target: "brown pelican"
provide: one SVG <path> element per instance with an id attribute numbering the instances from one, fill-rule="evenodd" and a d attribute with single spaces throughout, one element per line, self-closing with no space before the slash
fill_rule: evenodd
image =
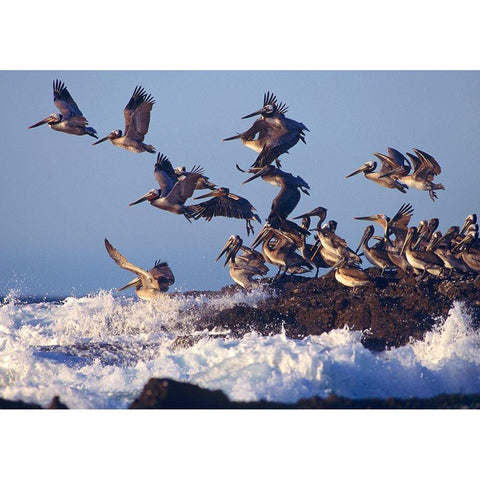
<path id="1" fill-rule="evenodd" d="M 128 205 L 131 206 L 148 200 L 152 206 L 177 214 L 183 214 L 189 221 L 193 215 L 194 211 L 191 206 L 185 206 L 184 203 L 193 193 L 200 178 L 202 178 L 202 171 L 201 167 L 195 167 L 189 174 L 178 180 L 169 159 L 164 155 L 159 153 L 157 159 L 154 170 L 155 177 L 161 189 L 153 189 L 135 201 Z"/>
<path id="2" fill-rule="evenodd" d="M 452 253 L 452 240 L 458 236 L 460 230 L 458 226 L 451 226 L 443 236 L 440 231 L 434 232 L 426 249 L 427 251 L 431 251 L 437 255 L 442 261 L 445 268 L 452 272 L 452 270 L 463 273 L 467 273 L 469 271 L 469 267 L 465 263 L 461 257 Z"/>
<path id="3" fill-rule="evenodd" d="M 198 180 L 195 187 L 195 190 L 205 189 L 209 189 L 211 190 L 215 189 L 216 185 L 209 181 L 209 177 L 202 175 Z M 188 175 L 194 172 L 196 167 L 194 166 L 191 172 L 187 171 L 185 166 L 179 166 L 174 168 L 174 172 L 177 178 L 177 181 L 182 179 Z"/>
<path id="4" fill-rule="evenodd" d="M 63 82 L 57 79 L 53 83 L 54 104 L 61 113 L 54 113 L 39 122 L 38 122 L 27 128 L 34 128 L 47 123 L 50 128 L 57 131 L 77 135 L 89 135 L 98 139 L 96 130 L 87 126 L 88 122 L 69 93 Z"/>
<path id="5" fill-rule="evenodd" d="M 243 247 L 243 240 L 237 235 L 231 235 L 227 242 L 218 256 L 216 260 L 217 262 L 224 253 L 226 256 L 225 265 L 229 265 L 230 276 L 236 283 L 247 289 L 253 288 L 260 285 L 258 281 L 253 278 L 257 276 L 263 276 L 267 274 L 269 269 L 265 264 L 265 260 L 261 254 L 247 247 Z M 236 256 L 241 248 L 244 252 L 241 256 Z"/>
<path id="6" fill-rule="evenodd" d="M 147 271 L 131 263 L 107 241 L 105 237 L 105 244 L 107 251 L 112 259 L 122 268 L 134 273 L 138 276 L 116 291 L 121 291 L 130 287 L 135 287 L 137 296 L 145 300 L 154 300 L 160 298 L 162 292 L 166 292 L 175 280 L 172 271 L 166 262 L 157 261 L 152 269 Z"/>
<path id="7" fill-rule="evenodd" d="M 155 102 L 152 96 L 146 93 L 142 86 L 137 86 L 124 110 L 125 128 L 125 132 L 122 136 L 122 130 L 113 130 L 110 134 L 91 145 L 96 145 L 108 140 L 114 145 L 132 152 L 139 153 L 146 152 L 155 153 L 155 148 L 151 145 L 143 143 L 144 138 L 148 131 L 150 120 L 150 113 Z"/>
<path id="8" fill-rule="evenodd" d="M 439 218 L 433 218 L 428 222 L 425 220 L 420 221 L 417 227 L 418 238 L 413 247 L 416 250 L 426 250 L 427 247 L 433 235 L 439 224 Z"/>
<path id="9" fill-rule="evenodd" d="M 260 224 L 260 217 L 255 213 L 255 209 L 248 200 L 230 192 L 228 188 L 224 187 L 220 187 L 206 194 L 194 198 L 195 200 L 210 197 L 214 198 L 204 202 L 190 206 L 189 208 L 192 213 L 192 216 L 195 220 L 203 217 L 206 221 L 210 221 L 213 217 L 222 216 L 232 218 L 237 218 L 246 220 L 247 235 L 254 231 L 251 221 L 256 219 Z"/>
<path id="10" fill-rule="evenodd" d="M 413 207 L 409 204 L 403 204 L 392 218 L 382 213 L 364 217 L 354 217 L 354 219 L 372 221 L 381 225 L 384 230 L 384 237 L 386 244 L 386 249 L 391 260 L 396 266 L 405 271 L 411 267 L 405 256 L 400 254 L 402 248 L 408 231 L 408 224 L 413 213 Z M 395 237 L 393 242 L 389 239 L 392 233 Z"/>
<path id="11" fill-rule="evenodd" d="M 371 278 L 357 265 L 346 257 L 342 257 L 332 268 L 335 273 L 335 279 L 343 285 L 348 287 L 353 288 L 353 293 L 355 294 L 358 288 L 371 284 Z"/>
<path id="12" fill-rule="evenodd" d="M 428 191 L 430 197 L 434 202 L 438 195 L 433 190 L 444 190 L 444 185 L 433 183 L 434 176 L 441 174 L 441 167 L 434 158 L 434 157 L 425 152 L 414 148 L 415 155 L 408 153 L 407 154 L 411 161 L 414 169 L 412 174 L 405 173 L 407 168 L 403 167 L 399 167 L 395 176 L 400 181 L 411 187 L 416 189 Z"/>
<path id="13" fill-rule="evenodd" d="M 462 241 L 455 246 L 452 250 L 455 254 L 458 252 L 460 257 L 473 272 L 480 273 L 480 243 L 478 233 L 478 224 L 471 224 L 469 227 Z"/>
<path id="14" fill-rule="evenodd" d="M 304 137 L 304 130 L 309 131 L 305 125 L 289 118 L 285 117 L 288 107 L 283 103 L 278 103 L 275 95 L 268 92 L 264 96 L 263 107 L 259 110 L 245 116 L 241 119 L 249 118 L 257 115 L 261 115 L 246 132 L 222 140 L 227 141 L 235 139 L 241 139 L 243 144 L 248 147 L 259 153 L 257 158 L 252 167 L 261 167 L 271 164 L 274 160 L 279 168 L 281 165 L 278 157 L 286 152 L 301 140 L 306 143 Z"/>
<path id="15" fill-rule="evenodd" d="M 279 269 L 275 278 L 276 280 L 280 275 L 282 271 L 282 276 L 288 273 L 293 274 L 301 274 L 312 270 L 313 268 L 302 256 L 298 255 L 295 251 L 297 247 L 295 243 L 295 239 L 288 233 L 272 227 L 266 223 L 252 244 L 252 249 L 263 242 L 262 249 L 262 253 L 266 261 L 278 267 Z"/>
<path id="16" fill-rule="evenodd" d="M 410 265 L 415 269 L 422 271 L 421 279 L 426 272 L 438 276 L 442 274 L 444 265 L 441 259 L 431 251 L 418 251 L 413 249 L 412 246 L 418 237 L 417 228 L 413 226 L 408 229 L 404 244 L 400 253 L 401 255 L 405 253 L 406 258 Z"/>
<path id="17" fill-rule="evenodd" d="M 356 252 L 357 252 L 361 246 L 364 254 L 367 259 L 371 264 L 381 268 L 381 276 L 383 276 L 385 269 L 389 269 L 396 268 L 396 266 L 392 261 L 388 253 L 385 249 L 385 243 L 383 239 L 373 247 L 369 247 L 368 244 L 369 240 L 372 238 L 374 231 L 374 226 L 369 224 L 366 228 Z"/>
<path id="18" fill-rule="evenodd" d="M 309 186 L 302 178 L 283 171 L 272 165 L 265 165 L 267 166 L 256 168 L 252 168 L 248 171 L 255 174 L 243 182 L 243 185 L 259 177 L 268 183 L 280 187 L 280 191 L 272 202 L 270 214 L 267 220 L 272 226 L 276 227 L 278 223 L 287 218 L 296 207 L 301 197 L 300 191 L 308 195 Z"/>
<path id="19" fill-rule="evenodd" d="M 387 156 L 377 153 L 373 154 L 380 160 L 381 166 L 379 170 L 375 171 L 377 165 L 377 161 L 369 161 L 345 177 L 346 179 L 362 172 L 366 178 L 384 187 L 397 189 L 403 193 L 406 193 L 407 186 L 403 183 L 397 180 L 396 176 L 392 176 L 394 169 L 397 165 Z"/>

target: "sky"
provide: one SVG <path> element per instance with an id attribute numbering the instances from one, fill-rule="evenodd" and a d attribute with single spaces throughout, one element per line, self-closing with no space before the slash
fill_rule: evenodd
<path id="1" fill-rule="evenodd" d="M 184 217 L 157 209 L 146 203 L 128 208 L 128 204 L 157 185 L 152 173 L 157 155 L 131 153 L 106 142 L 92 147 L 92 138 L 57 133 L 45 125 L 31 130 L 26 127 L 57 111 L 53 104 L 52 81 L 61 79 L 100 138 L 114 129 L 124 129 L 123 110 L 136 85 L 141 85 L 156 99 L 146 140 L 171 159 L 172 165 L 202 166 L 210 180 L 251 201 L 263 222 L 279 189 L 259 179 L 242 186 L 247 176 L 236 169 L 235 164 L 247 169 L 257 156 L 239 141 L 222 142 L 222 138 L 247 130 L 254 120 L 239 118 L 262 107 L 264 92 L 269 90 L 290 107 L 287 116 L 307 125 L 306 145 L 300 142 L 281 158 L 283 170 L 304 178 L 310 186 L 310 196 L 303 195 L 292 216 L 298 215 L 320 205 L 328 208 L 328 218 L 338 221 L 338 233 L 355 249 L 367 224 L 352 218 L 381 212 L 392 216 L 404 201 L 414 205 L 412 224 L 438 216 L 442 232 L 452 225 L 461 225 L 468 213 L 479 212 L 478 181 L 480 177 L 478 121 L 480 114 L 480 72 L 474 71 L 141 71 L 35 70 L 37 71 L 0 71 L 2 114 L 0 121 L 3 137 L 0 149 L 4 161 L 0 184 L 2 231 L 0 242 L 0 295 L 17 288 L 23 294 L 48 295 L 82 295 L 123 285 L 133 276 L 115 265 L 104 248 L 105 237 L 133 263 L 149 269 L 158 258 L 168 262 L 177 280 L 171 290 L 215 290 L 232 283 L 226 267 L 215 259 L 230 235 L 239 234 L 247 245 L 253 240 L 246 235 L 245 221 L 216 217 L 210 223 L 202 219 L 189 223 Z M 435 180 L 446 186 L 433 203 L 426 192 L 410 189 L 407 194 L 381 187 L 359 175 L 347 179 L 343 177 L 373 158 L 373 152 L 386 153 L 388 146 L 406 153 L 417 147 L 435 156 L 443 171 Z"/>

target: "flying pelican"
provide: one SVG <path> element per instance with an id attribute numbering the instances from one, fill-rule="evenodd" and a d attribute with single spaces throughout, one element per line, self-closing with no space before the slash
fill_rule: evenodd
<path id="1" fill-rule="evenodd" d="M 154 300 L 160 298 L 162 292 L 166 292 L 175 280 L 172 271 L 166 262 L 157 261 L 152 269 L 147 271 L 131 263 L 107 241 L 105 237 L 105 244 L 107 251 L 112 259 L 122 268 L 134 273 L 138 276 L 116 291 L 121 291 L 130 287 L 135 287 L 137 296 L 145 300 Z"/>
<path id="2" fill-rule="evenodd" d="M 148 131 L 150 120 L 150 113 L 155 102 L 154 98 L 144 90 L 142 86 L 137 86 L 124 110 L 125 128 L 125 132 L 123 136 L 121 130 L 113 130 L 110 134 L 91 145 L 96 145 L 108 140 L 114 145 L 132 152 L 139 153 L 145 152 L 155 153 L 155 148 L 151 145 L 143 143 L 144 138 Z"/>
<path id="3" fill-rule="evenodd" d="M 237 235 L 231 235 L 216 260 L 217 262 L 225 253 L 226 257 L 224 266 L 228 264 L 231 278 L 238 284 L 247 289 L 253 288 L 260 285 L 258 281 L 253 277 L 260 276 L 265 276 L 268 272 L 268 268 L 265 264 L 265 260 L 261 254 L 247 247 L 243 247 L 243 240 Z M 241 248 L 244 252 L 241 256 L 236 256 Z"/>
<path id="4" fill-rule="evenodd" d="M 212 190 L 216 188 L 216 185 L 209 181 L 209 177 L 202 175 L 198 180 L 195 187 L 195 190 L 208 189 Z M 189 174 L 194 173 L 193 171 L 189 172 L 187 171 L 185 166 L 179 166 L 174 168 L 174 172 L 177 178 L 177 181 L 182 179 Z M 192 170 L 195 170 L 195 166 L 194 166 Z"/>
<path id="5" fill-rule="evenodd" d="M 278 168 L 272 165 L 267 165 L 263 167 L 253 168 L 249 169 L 249 173 L 255 174 L 242 183 L 246 184 L 259 177 L 268 183 L 280 187 L 280 191 L 272 201 L 271 210 L 267 220 L 272 226 L 276 226 L 273 222 L 284 220 L 288 217 L 295 208 L 300 200 L 301 195 L 300 191 L 308 195 L 309 185 L 299 176 L 294 176 L 290 173 L 285 172 Z"/>
<path id="6" fill-rule="evenodd" d="M 88 122 L 69 93 L 63 82 L 57 79 L 53 83 L 54 104 L 61 113 L 54 113 L 42 120 L 28 127 L 29 129 L 37 127 L 46 123 L 54 130 L 75 135 L 89 135 L 95 138 L 98 138 L 96 130 L 87 126 Z"/>
<path id="7" fill-rule="evenodd" d="M 303 257 L 294 252 L 297 247 L 294 240 L 291 235 L 278 229 L 271 227 L 267 222 L 264 226 L 252 244 L 252 249 L 263 242 L 262 247 L 262 253 L 267 262 L 271 263 L 279 268 L 274 280 L 278 278 L 282 271 L 282 276 L 288 273 L 293 274 L 301 274 L 312 270 L 314 268 Z"/>
<path id="8" fill-rule="evenodd" d="M 288 153 L 289 149 L 296 145 L 299 140 L 305 143 L 304 130 L 309 131 L 305 125 L 284 116 L 288 109 L 285 103 L 278 103 L 275 95 L 268 92 L 264 96 L 263 107 L 259 110 L 242 117 L 244 119 L 259 115 L 260 116 L 248 130 L 240 134 L 227 138 L 222 141 L 227 141 L 237 139 L 241 139 L 243 144 L 248 147 L 259 153 L 257 158 L 252 167 L 261 167 L 271 164 L 274 160 L 279 168 L 282 167 L 278 158 L 281 154 Z"/>
<path id="9" fill-rule="evenodd" d="M 246 220 L 247 235 L 254 231 L 251 221 L 255 220 L 261 223 L 260 218 L 255 212 L 255 208 L 248 200 L 230 192 L 228 188 L 224 187 L 220 187 L 208 193 L 194 198 L 194 200 L 210 197 L 214 198 L 199 204 L 191 205 L 189 208 L 192 213 L 192 217 L 196 220 L 204 217 L 206 221 L 210 221 L 213 217 L 222 216 L 232 218 L 237 218 Z"/>
<path id="10" fill-rule="evenodd" d="M 192 172 L 178 180 L 170 161 L 165 155 L 158 153 L 154 171 L 155 177 L 161 189 L 153 189 L 129 205 L 132 206 L 148 200 L 152 206 L 177 214 L 183 214 L 189 221 L 195 212 L 191 206 L 185 206 L 184 204 L 187 199 L 192 196 L 198 182 L 202 177 L 202 167 L 195 167 Z"/>
<path id="11" fill-rule="evenodd" d="M 423 278 L 425 272 L 438 276 L 442 274 L 444 265 L 441 259 L 431 251 L 418 251 L 413 249 L 412 246 L 418 238 L 417 227 L 414 226 L 409 228 L 402 248 L 400 254 L 405 253 L 406 258 L 409 263 L 414 269 L 421 270 L 422 274 L 420 278 Z"/>
<path id="12" fill-rule="evenodd" d="M 381 166 L 379 170 L 375 171 L 377 167 L 377 161 L 369 161 L 353 172 L 344 177 L 348 178 L 363 172 L 364 177 L 384 187 L 393 189 L 394 188 L 406 194 L 407 185 L 401 182 L 394 176 L 392 174 L 397 166 L 398 165 L 386 156 L 379 153 L 373 153 L 381 161 Z"/>

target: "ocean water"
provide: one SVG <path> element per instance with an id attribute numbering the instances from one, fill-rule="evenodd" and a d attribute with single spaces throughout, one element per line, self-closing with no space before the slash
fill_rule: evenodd
<path id="1" fill-rule="evenodd" d="M 413 341 L 405 346 L 378 353 L 371 352 L 361 344 L 361 332 L 342 329 L 298 340 L 288 339 L 284 333 L 266 336 L 251 332 L 238 339 L 230 338 L 227 331 L 194 331 L 191 316 L 199 315 L 204 307 L 226 309 L 239 302 L 254 305 L 269 294 L 261 290 L 247 293 L 241 292 L 212 300 L 201 294 L 195 297 L 178 294 L 154 304 L 127 297 L 115 297 L 109 290 L 79 298 L 70 297 L 60 301 L 27 302 L 19 300 L 12 292 L 0 306 L 0 397 L 48 405 L 55 394 L 72 409 L 124 409 L 138 396 L 146 382 L 153 377 L 167 377 L 196 384 L 202 387 L 222 390 L 233 400 L 249 401 L 262 399 L 293 403 L 302 398 L 335 394 L 352 398 L 381 397 L 428 397 L 443 393 L 480 393 L 480 333 L 472 327 L 472 322 L 459 303 L 454 304 L 446 320 L 439 319 L 435 328 L 420 341 Z M 174 341 L 185 334 L 198 336 L 198 342 L 191 346 L 180 346 Z"/>

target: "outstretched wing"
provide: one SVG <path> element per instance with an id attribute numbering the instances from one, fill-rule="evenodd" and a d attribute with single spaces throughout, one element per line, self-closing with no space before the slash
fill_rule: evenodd
<path id="1" fill-rule="evenodd" d="M 230 193 L 227 195 L 215 197 L 209 200 L 196 205 L 191 206 L 194 210 L 193 218 L 196 219 L 202 217 L 209 221 L 214 217 L 218 216 L 222 216 L 230 218 L 246 219 L 255 219 L 261 222 L 253 207 L 248 200 Z"/>
<path id="2" fill-rule="evenodd" d="M 162 262 L 161 260 L 158 260 L 153 268 L 149 270 L 149 272 L 153 278 L 157 281 L 160 289 L 160 291 L 167 291 L 170 286 L 175 282 L 175 279 L 172 271 L 166 262 Z"/>
<path id="3" fill-rule="evenodd" d="M 157 156 L 157 160 L 154 169 L 154 176 L 160 187 L 162 196 L 167 196 L 177 182 L 177 177 L 171 163 L 168 158 L 163 154 L 159 153 Z"/>
<path id="4" fill-rule="evenodd" d="M 147 277 L 151 278 L 150 273 L 139 267 L 138 267 L 130 262 L 116 249 L 111 245 L 109 241 L 105 238 L 105 244 L 107 251 L 112 259 L 113 259 L 118 266 L 122 268 L 132 272 L 142 277 Z"/>
<path id="5" fill-rule="evenodd" d="M 80 110 L 68 91 L 63 82 L 57 79 L 53 83 L 53 87 L 54 103 L 56 107 L 60 112 L 64 119 L 69 119 L 73 117 L 78 117 L 78 125 L 87 125 L 88 122 Z"/>
<path id="6" fill-rule="evenodd" d="M 150 119 L 150 113 L 155 102 L 154 98 L 149 94 L 147 94 L 142 86 L 137 86 L 124 110 L 125 126 L 125 136 L 130 138 L 136 141 L 143 142 L 145 136 L 148 131 Z"/>

